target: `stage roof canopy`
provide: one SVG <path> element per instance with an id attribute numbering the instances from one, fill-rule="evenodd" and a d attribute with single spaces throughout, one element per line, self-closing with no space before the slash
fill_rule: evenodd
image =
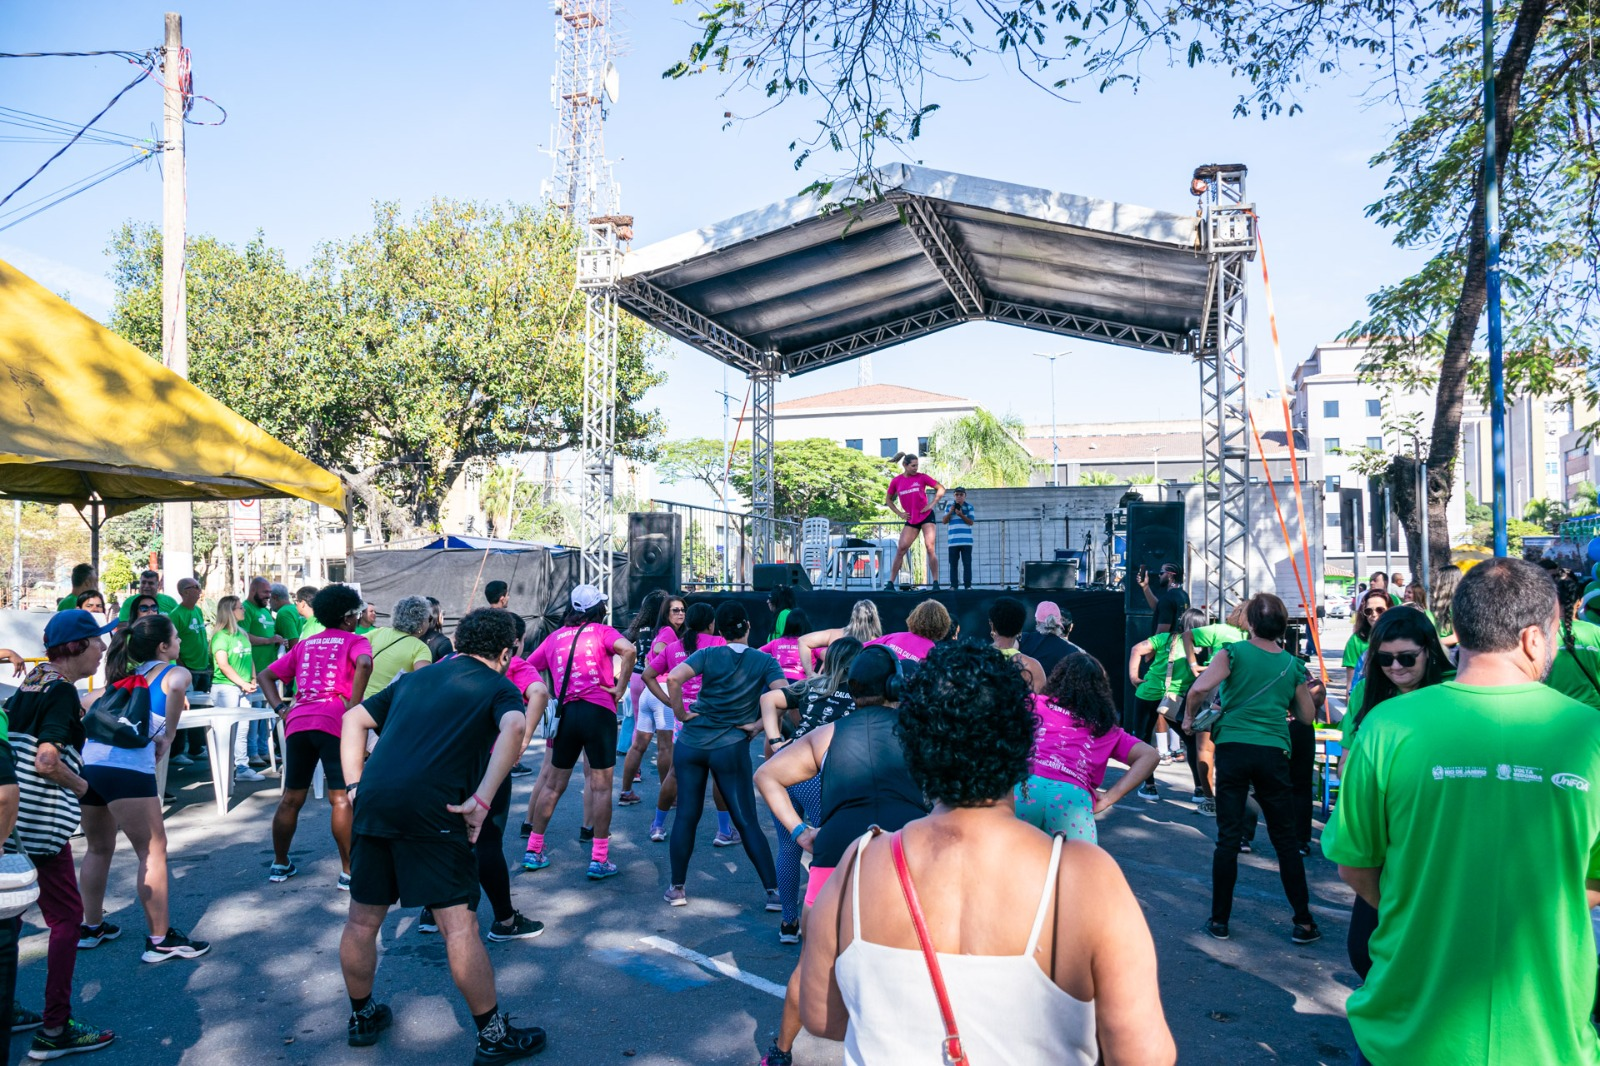
<path id="1" fill-rule="evenodd" d="M 1058 334 L 1157 351 L 1186 352 L 1205 309 L 1208 270 L 1197 217 L 905 165 L 877 171 L 878 194 L 859 207 L 822 214 L 823 201 L 813 195 L 789 199 L 626 254 L 616 297 L 633 315 L 745 372 L 770 364 L 783 374 L 797 374 L 850 359 L 967 321 L 998 321 Z"/>

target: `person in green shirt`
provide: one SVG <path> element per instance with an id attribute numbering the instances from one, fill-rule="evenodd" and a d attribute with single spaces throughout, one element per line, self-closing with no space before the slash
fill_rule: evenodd
<path id="1" fill-rule="evenodd" d="M 274 628 L 276 635 L 283 637 L 285 641 L 284 650 L 292 647 L 300 638 L 303 625 L 301 617 L 290 597 L 287 586 L 277 583 L 270 585 L 269 605 L 274 613 Z"/>
<path id="2" fill-rule="evenodd" d="M 1234 605 L 1224 621 L 1198 627 L 1185 634 L 1186 653 L 1194 659 L 1196 672 L 1208 664 L 1217 651 L 1226 646 L 1250 638 L 1246 627 L 1246 603 L 1241 601 Z M 1197 788 L 1193 797 L 1198 815 L 1215 818 L 1215 750 L 1209 730 L 1185 732 L 1182 728 L 1187 746 L 1189 738 L 1193 738 L 1196 757 Z M 1253 837 L 1253 824 L 1245 833 L 1247 839 Z"/>
<path id="3" fill-rule="evenodd" d="M 253 666 L 252 677 L 262 669 L 272 664 L 282 653 L 287 640 L 277 632 L 277 617 L 270 605 L 271 583 L 261 576 L 251 579 L 246 600 L 242 604 L 244 613 L 242 628 L 252 648 Z"/>
<path id="4" fill-rule="evenodd" d="M 1168 733 L 1177 734 L 1175 719 L 1171 722 L 1173 729 L 1159 728 L 1169 723 L 1163 707 L 1181 719 L 1184 698 L 1198 671 L 1185 636 L 1206 621 L 1205 613 L 1195 609 L 1185 609 L 1177 616 L 1175 629 L 1156 633 L 1135 645 L 1130 654 L 1128 669 L 1130 679 L 1136 687 L 1135 738 L 1155 747 L 1163 763 L 1170 763 L 1172 759 L 1166 746 Z M 1139 785 L 1138 797 L 1146 801 L 1159 801 L 1160 793 L 1152 775 Z M 1187 757 L 1195 779 L 1195 794 L 1203 798 L 1196 751 Z M 1194 744 L 1193 734 L 1187 734 L 1188 747 Z"/>
<path id="5" fill-rule="evenodd" d="M 411 672 L 432 663 L 432 653 L 420 636 L 428 627 L 433 610 L 425 597 L 409 596 L 397 602 L 392 613 L 392 625 L 373 629 L 368 636 L 372 651 L 373 666 L 368 685 L 368 692 L 379 692 L 402 674 Z"/>
<path id="6" fill-rule="evenodd" d="M 1458 678 L 1385 701 L 1363 720 L 1345 765 L 1332 832 L 1324 837 L 1324 851 L 1348 884 L 1379 913 L 1367 981 L 1347 1000 L 1347 1014 L 1361 1053 L 1374 1066 L 1505 1066 L 1600 1063 L 1600 1041 L 1591 1022 L 1597 962 L 1589 909 L 1600 902 L 1600 714 L 1541 684 L 1556 654 L 1559 620 L 1556 590 L 1548 574 L 1523 560 L 1500 558 L 1480 562 L 1462 578 L 1452 608 L 1460 652 Z"/>
<path id="7" fill-rule="evenodd" d="M 1281 599 L 1269 593 L 1258 593 L 1246 603 L 1246 619 L 1252 637 L 1221 649 L 1190 689 L 1182 728 L 1192 731 L 1194 717 L 1220 689 L 1222 715 L 1212 727 L 1216 764 L 1216 805 L 1218 832 L 1213 856 L 1211 916 L 1203 928 L 1216 939 L 1228 939 L 1240 846 L 1244 841 L 1247 800 L 1253 787 L 1275 851 L 1284 890 L 1293 911 L 1293 943 L 1314 943 L 1321 935 L 1309 910 L 1309 894 L 1295 821 L 1290 774 L 1288 714 L 1308 726 L 1315 718 L 1315 701 L 1304 662 L 1278 646 L 1288 626 L 1288 610 Z"/>
<path id="8" fill-rule="evenodd" d="M 210 649 L 217 677 L 212 686 L 214 704 L 219 707 L 242 706 L 258 691 L 254 677 L 252 649 L 247 635 L 241 626 L 245 613 L 240 597 L 230 595 L 219 599 L 214 618 L 214 630 L 210 640 Z M 250 763 L 252 756 L 265 765 L 267 749 L 258 738 L 252 738 L 251 729 L 236 730 L 234 753 L 234 773 L 236 781 L 259 781 L 265 779 Z"/>
<path id="9" fill-rule="evenodd" d="M 1371 589 L 1359 599 L 1353 623 L 1353 634 L 1346 643 L 1340 664 L 1346 671 L 1346 696 L 1348 705 L 1350 692 L 1360 675 L 1360 669 L 1366 654 L 1372 629 L 1382 615 L 1394 605 L 1389 602 L 1391 598 L 1385 589 Z"/>
<path id="10" fill-rule="evenodd" d="M 202 590 L 199 582 L 191 577 L 180 579 L 177 585 L 181 603 L 167 613 L 176 627 L 180 643 L 178 663 L 190 671 L 192 691 L 209 693 L 213 680 L 212 660 L 204 610 L 199 604 Z M 183 733 L 175 740 L 170 762 L 177 766 L 191 765 L 196 758 L 206 757 L 204 730 L 192 729 Z"/>
<path id="11" fill-rule="evenodd" d="M 76 564 L 71 573 L 71 590 L 59 600 L 57 611 L 78 609 L 77 597 L 82 593 L 95 590 L 97 586 L 97 574 L 94 566 L 88 563 Z"/>
<path id="12" fill-rule="evenodd" d="M 364 603 L 362 609 L 355 632 L 358 635 L 369 635 L 377 626 L 377 608 L 372 603 Z"/>
<path id="13" fill-rule="evenodd" d="M 1550 671 L 1544 682 L 1547 686 L 1600 711 L 1600 627 L 1576 617 L 1581 606 L 1582 580 L 1570 570 L 1560 569 L 1553 572 L 1558 595 L 1561 621 L 1557 636 L 1558 648 Z"/>
<path id="14" fill-rule="evenodd" d="M 159 591 L 160 583 L 160 574 L 153 570 L 145 570 L 140 575 L 138 590 L 138 595 L 154 597 L 160 607 L 160 613 L 170 616 L 172 610 L 178 606 L 178 601 L 172 597 Z M 124 599 L 119 614 L 119 620 L 125 623 L 130 621 L 133 604 L 137 596 Z"/>

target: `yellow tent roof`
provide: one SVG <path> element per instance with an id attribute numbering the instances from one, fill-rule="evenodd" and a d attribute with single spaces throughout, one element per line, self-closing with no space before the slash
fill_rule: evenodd
<path id="1" fill-rule="evenodd" d="M 10 381 L 0 407 L 0 497 L 85 504 L 96 493 L 114 514 L 123 505 L 165 501 L 238 499 L 292 496 L 343 511 L 344 492 L 337 476 L 319 467 L 50 292 L 4 261 L 0 261 L 0 369 Z"/>

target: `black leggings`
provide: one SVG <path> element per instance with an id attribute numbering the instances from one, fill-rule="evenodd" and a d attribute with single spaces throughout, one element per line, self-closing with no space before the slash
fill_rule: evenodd
<path id="1" fill-rule="evenodd" d="M 503 852 L 503 837 L 506 827 L 512 789 L 509 775 L 490 805 L 490 812 L 480 829 L 479 835 L 474 847 L 478 865 L 478 875 L 481 886 L 491 905 L 495 922 L 505 922 L 513 916 L 514 910 L 511 902 L 510 881 L 507 862 Z"/>
<path id="2" fill-rule="evenodd" d="M 1267 825 L 1268 834 L 1274 848 L 1283 889 L 1293 911 L 1294 922 L 1304 925 L 1312 924 L 1306 876 L 1295 833 L 1287 752 L 1280 748 L 1246 743 L 1221 743 L 1216 745 L 1217 811 L 1218 834 L 1213 857 L 1212 920 L 1226 925 L 1230 918 L 1237 875 L 1239 845 L 1244 841 L 1248 819 L 1246 803 L 1252 786 Z"/>
<path id="3" fill-rule="evenodd" d="M 777 886 L 777 875 L 770 847 L 757 817 L 753 789 L 753 772 L 748 741 L 711 749 L 693 747 L 680 741 L 674 745 L 673 768 L 678 782 L 678 805 L 670 836 L 670 885 L 685 885 L 688 866 L 694 849 L 696 831 L 703 811 L 708 776 L 714 779 L 726 802 L 730 816 L 742 839 L 743 846 L 764 888 L 774 890 Z"/>
<path id="4" fill-rule="evenodd" d="M 1134 734 L 1139 741 L 1152 745 L 1158 715 L 1159 700 L 1151 700 L 1136 697 L 1135 704 Z"/>
<path id="5" fill-rule="evenodd" d="M 1292 719 L 1288 724 L 1290 739 L 1290 780 L 1296 838 L 1302 847 L 1309 846 L 1312 840 L 1314 788 L 1315 726 Z"/>

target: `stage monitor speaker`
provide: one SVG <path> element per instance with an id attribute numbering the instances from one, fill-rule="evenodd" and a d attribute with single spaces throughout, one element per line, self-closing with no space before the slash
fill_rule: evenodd
<path id="1" fill-rule="evenodd" d="M 758 564 L 753 567 L 752 578 L 752 589 L 756 591 L 768 591 L 779 586 L 792 586 L 801 591 L 811 591 L 812 586 L 806 569 L 798 563 L 777 563 L 773 564 Z"/>
<path id="2" fill-rule="evenodd" d="M 1129 613 L 1148 613 L 1150 609 L 1137 582 L 1137 576 L 1141 568 L 1154 576 L 1163 564 L 1172 563 L 1186 570 L 1185 506 L 1182 502 L 1138 503 L 1128 505 L 1127 548 L 1125 564 L 1126 608 Z"/>
<path id="3" fill-rule="evenodd" d="M 682 519 L 680 514 L 668 512 L 629 513 L 628 531 L 627 607 L 635 612 L 649 593 L 658 590 L 673 592 L 679 590 L 681 569 Z"/>
<path id="4" fill-rule="evenodd" d="M 1053 561 L 1032 561 L 1023 563 L 1022 586 L 1023 590 L 1060 590 L 1077 588 L 1079 575 L 1079 562 L 1077 558 Z"/>

